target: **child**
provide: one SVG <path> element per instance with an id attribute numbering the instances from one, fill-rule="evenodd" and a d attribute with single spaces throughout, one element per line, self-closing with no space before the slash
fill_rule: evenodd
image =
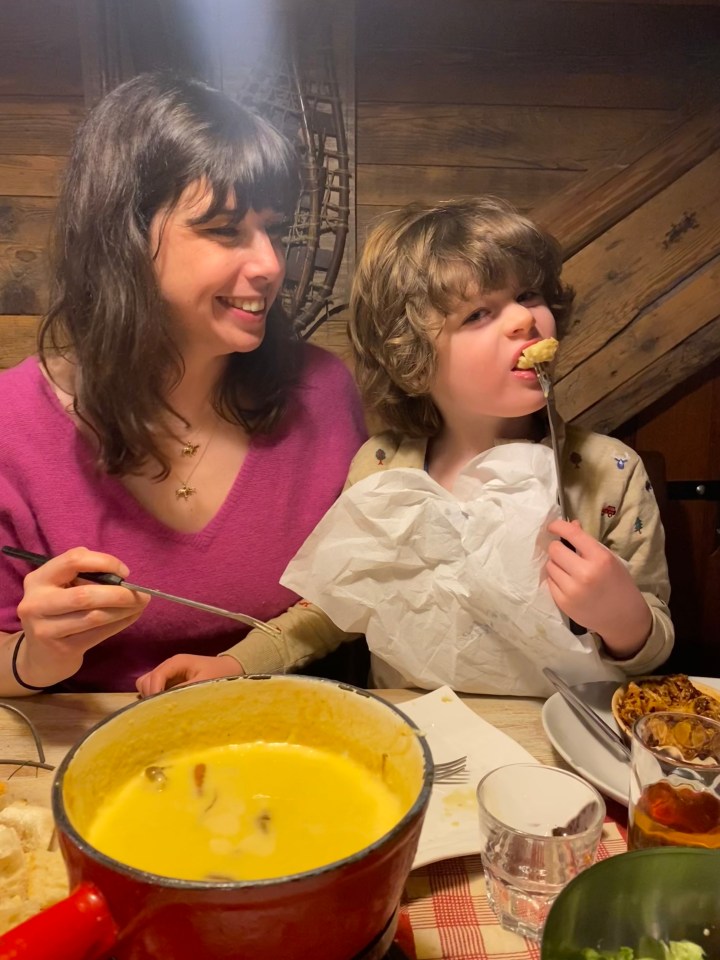
<path id="1" fill-rule="evenodd" d="M 574 294 L 560 280 L 561 258 L 555 241 L 502 200 L 481 198 L 405 208 L 386 217 L 369 235 L 354 280 L 350 333 L 359 383 L 367 403 L 391 429 L 372 437 L 355 456 L 344 493 L 288 568 L 282 583 L 316 602 L 341 627 L 366 633 L 374 656 L 373 679 L 379 686 L 450 684 L 466 692 L 532 695 L 549 693 L 541 667 L 548 664 L 579 679 L 649 673 L 668 657 L 673 643 L 663 531 L 649 482 L 639 457 L 619 441 L 568 426 L 563 449 L 563 481 L 574 522 L 548 518 L 544 497 L 554 501 L 551 453 L 545 439 L 544 398 L 534 371 L 516 369 L 523 349 L 553 335 L 569 314 Z M 285 634 L 278 669 L 312 654 L 313 638 L 302 629 Z M 487 502 L 474 499 L 482 471 L 500 471 L 485 489 L 501 487 L 510 475 L 513 490 Z M 470 597 L 491 568 L 504 564 L 512 570 L 479 601 Z M 576 640 L 563 624 L 551 624 L 550 596 L 561 612 L 590 631 Z M 506 518 L 534 516 L 537 529 L 515 529 L 511 518 L 487 527 L 489 514 Z M 244 660 L 244 640 L 221 659 L 233 673 Z M 472 549 L 454 565 L 464 546 L 463 516 L 476 533 Z M 480 544 L 504 542 L 510 559 L 490 550 L 479 563 Z M 539 550 L 546 551 L 544 572 L 530 588 Z M 523 583 L 519 599 L 527 609 L 519 616 L 512 582 Z M 198 666 L 181 679 L 202 679 L 202 664 Z M 517 455 L 526 462 L 526 475 L 517 475 Z M 443 538 L 436 554 L 432 536 Z M 556 538 L 544 545 L 545 529 Z M 525 543 L 528 554 L 516 564 Z"/>

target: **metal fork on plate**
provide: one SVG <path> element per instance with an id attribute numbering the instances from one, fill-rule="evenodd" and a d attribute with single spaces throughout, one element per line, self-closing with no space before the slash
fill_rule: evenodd
<path id="1" fill-rule="evenodd" d="M 467 756 L 463 756 L 451 761 L 435 764 L 433 772 L 433 784 L 441 784 L 466 783 L 469 779 L 469 772 L 466 767 L 467 761 Z"/>

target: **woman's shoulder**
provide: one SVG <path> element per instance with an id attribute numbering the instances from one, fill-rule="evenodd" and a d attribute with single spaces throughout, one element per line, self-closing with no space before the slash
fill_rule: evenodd
<path id="1" fill-rule="evenodd" d="M 310 385 L 314 387 L 329 386 L 342 386 L 356 390 L 353 377 L 349 369 L 339 356 L 324 348 L 309 342 L 304 342 L 301 348 L 303 352 L 303 371 L 302 380 L 304 385 Z"/>
<path id="2" fill-rule="evenodd" d="M 17 365 L 0 372 L 0 418 L 4 421 L 16 422 L 25 410 L 31 407 L 37 414 L 37 401 L 38 395 L 42 390 L 43 379 L 39 367 L 37 357 L 31 356 Z"/>

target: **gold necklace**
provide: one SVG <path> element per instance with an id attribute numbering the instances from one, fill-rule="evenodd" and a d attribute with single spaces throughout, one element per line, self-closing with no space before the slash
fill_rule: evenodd
<path id="1" fill-rule="evenodd" d="M 190 472 L 184 480 L 178 476 L 174 469 L 172 472 L 174 477 L 180 482 L 180 486 L 175 489 L 175 495 L 178 500 L 183 499 L 186 503 L 198 490 L 194 487 L 190 486 L 190 481 L 203 460 L 216 433 L 219 421 L 216 420 L 215 424 L 198 458 L 194 463 Z M 180 454 L 183 457 L 194 458 L 198 450 L 203 445 L 200 443 L 192 443 L 192 439 L 183 443 Z"/>

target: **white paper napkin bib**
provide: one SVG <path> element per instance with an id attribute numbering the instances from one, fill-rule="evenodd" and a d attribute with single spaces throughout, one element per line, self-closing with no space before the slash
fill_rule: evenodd
<path id="1" fill-rule="evenodd" d="M 471 693 L 548 696 L 552 690 L 540 671 L 550 665 L 571 682 L 622 678 L 620 671 L 601 660 L 592 636 L 575 637 L 567 627 L 550 594 L 544 572 L 548 543 L 547 523 L 559 515 L 553 452 L 543 445 L 520 442 L 497 446 L 473 459 L 460 474 L 451 494 L 419 469 L 396 468 L 378 472 L 351 487 L 337 501 L 288 566 L 281 583 L 321 607 L 343 630 L 365 634 L 371 651 L 409 684 L 431 689 L 447 684 L 456 690 Z"/>

